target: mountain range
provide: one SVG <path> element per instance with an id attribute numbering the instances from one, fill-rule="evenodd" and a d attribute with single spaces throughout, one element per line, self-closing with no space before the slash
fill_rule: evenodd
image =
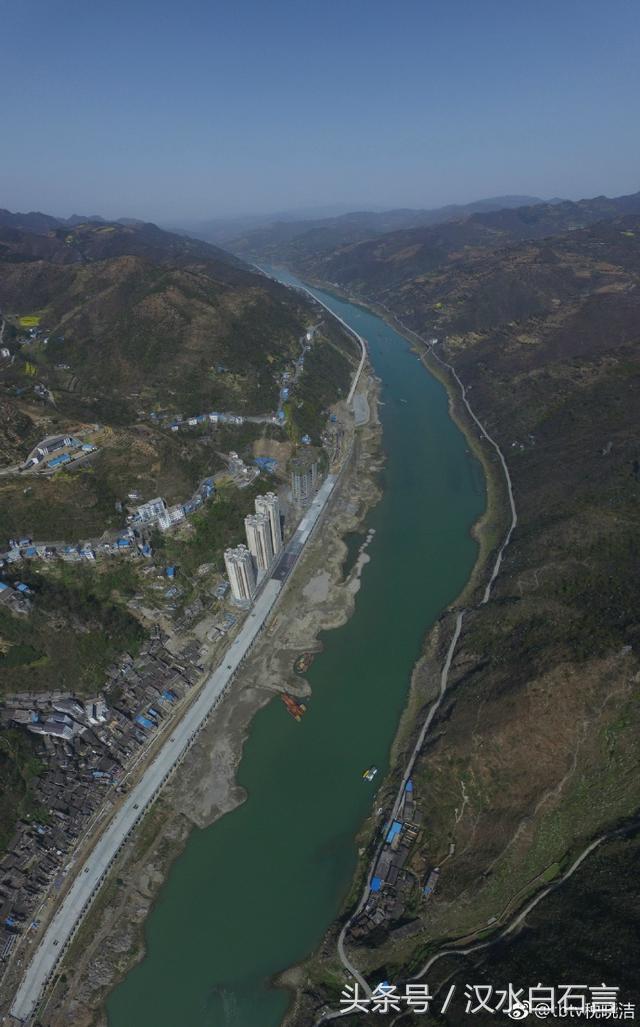
<path id="1" fill-rule="evenodd" d="M 637 1001 L 637 935 L 632 926 L 640 904 L 637 812 L 640 805 L 639 733 L 640 623 L 637 612 L 637 581 L 640 574 L 640 452 L 637 429 L 640 388 L 640 193 L 474 213 L 456 221 L 393 232 L 326 251 L 299 248 L 293 261 L 289 242 L 264 257 L 290 266 L 302 276 L 383 310 L 413 335 L 417 353 L 451 386 L 452 410 L 483 460 L 488 483 L 490 521 L 480 533 L 488 571 L 511 520 L 502 462 L 461 401 L 459 381 L 478 421 L 504 454 L 518 519 L 488 602 L 482 602 L 484 578 L 464 598 L 465 622 L 450 670 L 448 689 L 412 773 L 423 817 L 403 870 L 420 883 L 430 868 L 439 867 L 437 890 L 426 902 L 418 889 L 380 926 L 372 921 L 346 937 L 348 957 L 369 980 L 403 981 L 437 952 L 463 949 L 470 954 L 439 961 L 429 973 L 430 988 L 478 979 L 497 989 L 510 979 L 523 986 L 577 979 L 590 983 L 615 976 L 629 1001 Z M 397 759 L 390 783 L 379 794 L 383 809 L 391 804 L 446 657 L 455 617 L 447 612 L 425 643 L 425 663 L 415 672 L 411 708 L 422 713 L 406 719 L 394 747 Z M 296 1008 L 299 1023 L 334 1002 L 342 965 L 335 956 L 335 941 L 349 911 L 348 905 L 302 973 L 307 987 Z M 379 822 L 372 817 L 369 842 L 356 880 L 362 882 L 379 839 Z M 497 939 L 538 895 L 543 901 L 522 921 L 517 939 Z M 586 857 L 566 885 L 564 880 L 583 853 Z"/>
<path id="2" fill-rule="evenodd" d="M 101 531 L 117 519 L 113 502 L 132 489 L 174 500 L 189 493 L 201 475 L 221 461 L 215 447 L 196 440 L 188 447 L 170 432 L 149 425 L 150 413 L 193 415 L 214 410 L 256 415 L 272 414 L 277 406 L 280 375 L 300 355 L 300 338 L 313 316 L 306 299 L 256 272 L 229 253 L 207 243 L 164 231 L 153 224 L 90 221 L 69 225 L 39 214 L 5 216 L 0 229 L 0 308 L 5 356 L 0 360 L 0 434 L 5 465 L 20 462 L 40 438 L 74 424 L 98 423 L 112 433 L 103 443 L 89 473 L 34 479 L 26 491 L 15 477 L 0 478 L 0 537 L 47 532 L 52 537 Z M 310 360 L 306 389 L 331 400 L 337 398 L 336 383 L 317 380 Z M 328 368 L 344 359 L 335 348 L 329 348 Z M 242 429 L 247 443 L 251 435 L 249 425 Z M 266 431 L 264 425 L 255 425 L 253 433 Z M 243 448 L 239 433 L 234 448 Z"/>

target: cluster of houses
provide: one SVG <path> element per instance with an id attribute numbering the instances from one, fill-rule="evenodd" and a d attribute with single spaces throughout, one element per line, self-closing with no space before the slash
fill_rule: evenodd
<path id="1" fill-rule="evenodd" d="M 108 711 L 101 699 L 82 702 L 69 695 L 59 693 L 45 698 L 22 696 L 12 697 L 12 705 L 1 710 L 0 716 L 6 726 L 20 726 L 40 737 L 37 753 L 46 770 L 32 782 L 33 801 L 38 809 L 37 815 L 20 820 L 0 862 L 0 958 L 6 959 L 17 937 L 29 928 L 46 890 L 53 881 L 59 887 L 68 856 L 91 816 L 102 803 L 104 786 L 116 779 L 123 769 L 108 740 L 106 722 Z"/>
<path id="2" fill-rule="evenodd" d="M 133 530 L 129 529 L 111 540 L 98 543 L 90 543 L 66 544 L 61 542 L 51 543 L 37 542 L 28 537 L 17 540 L 11 538 L 7 548 L 0 549 L 0 568 L 25 560 L 38 559 L 50 560 L 59 559 L 71 562 L 86 561 L 94 561 L 99 554 L 136 553 L 145 556 L 151 556 L 151 548 L 148 543 L 141 542 L 136 540 Z"/>
<path id="3" fill-rule="evenodd" d="M 156 412 L 150 412 L 149 417 L 152 422 L 166 426 L 174 432 L 207 424 L 225 424 L 239 426 L 244 424 L 246 417 L 231 413 L 211 412 L 185 417 L 181 414 L 166 415 Z M 286 418 L 284 405 L 290 397 L 291 387 L 295 382 L 304 369 L 304 360 L 306 353 L 310 350 L 314 335 L 318 327 L 317 325 L 305 332 L 300 341 L 302 350 L 301 354 L 294 363 L 294 371 L 286 371 L 281 375 L 278 407 L 276 413 L 270 418 L 274 424 L 284 425 Z M 219 374 L 227 370 L 223 365 L 219 365 L 216 369 Z"/>
<path id="4" fill-rule="evenodd" d="M 179 413 L 166 417 L 152 411 L 149 416 L 152 421 L 166 426 L 174 432 L 207 424 L 216 424 L 243 425 L 245 420 L 243 416 L 230 413 L 211 412 L 185 417 Z"/>
<path id="5" fill-rule="evenodd" d="M 32 452 L 25 463 L 23 470 L 37 468 L 55 471 L 81 457 L 97 451 L 97 447 L 92 442 L 86 442 L 69 435 L 62 435 L 44 439 Z"/>
<path id="6" fill-rule="evenodd" d="M 285 405 L 290 397 L 291 389 L 302 373 L 304 369 L 304 361 L 306 353 L 310 350 L 314 335 L 318 327 L 317 324 L 315 327 L 307 331 L 300 341 L 302 350 L 301 354 L 294 363 L 294 371 L 284 371 L 281 376 L 281 382 L 279 392 L 279 400 L 274 422 L 279 424 L 284 425 L 286 418 Z"/>
<path id="7" fill-rule="evenodd" d="M 135 508 L 127 519 L 135 526 L 143 525 L 148 527 L 156 525 L 160 530 L 165 531 L 197 511 L 215 492 L 214 480 L 211 476 L 202 481 L 193 496 L 183 504 L 176 504 L 169 507 L 163 497 L 157 497 Z"/>
<path id="8" fill-rule="evenodd" d="M 156 526 L 165 531 L 195 512 L 216 492 L 212 477 L 203 480 L 192 497 L 184 503 L 169 507 L 160 496 L 134 509 L 128 519 L 130 524 L 126 529 L 98 542 L 83 542 L 75 544 L 68 544 L 61 542 L 35 542 L 29 537 L 9 540 L 8 546 L 0 549 L 0 568 L 28 559 L 60 559 L 73 562 L 82 561 L 94 561 L 98 555 L 128 554 L 151 558 L 152 550 L 150 543 L 143 538 L 141 529 Z"/>
<path id="9" fill-rule="evenodd" d="M 10 585 L 0 580 L 0 607 L 5 607 L 15 614 L 24 615 L 29 614 L 32 608 L 32 603 L 30 597 L 33 594 L 31 589 L 24 583 L 20 582 L 15 582 Z"/>
<path id="10" fill-rule="evenodd" d="M 228 455 L 228 471 L 232 478 L 235 485 L 239 488 L 244 488 L 253 482 L 260 474 L 260 467 L 257 461 L 255 466 L 249 466 L 239 457 L 238 453 L 234 451 L 230 451 Z"/>
<path id="11" fill-rule="evenodd" d="M 108 787 L 118 786 L 127 768 L 173 708 L 200 677 L 199 647 L 193 642 L 175 656 L 165 646 L 166 637 L 157 630 L 136 659 L 128 656 L 109 669 L 106 695 L 86 700 L 67 693 L 14 695 L 0 710 L 0 721 L 4 727 L 22 728 L 36 736 L 38 755 L 45 769 L 32 783 L 33 803 L 38 812 L 21 820 L 0 862 L 0 959 L 5 961 L 18 937 L 32 927 L 45 891 L 52 883 L 59 888 L 64 876 L 65 866 L 78 839 L 102 803 Z"/>
<path id="12" fill-rule="evenodd" d="M 192 641 L 176 656 L 172 655 L 163 643 L 166 639 L 158 629 L 156 635 L 145 644 L 138 657 L 125 656 L 108 670 L 105 688 L 108 694 L 112 691 L 111 706 L 113 719 L 117 722 L 116 733 L 123 732 L 134 747 L 143 745 L 151 732 L 158 728 L 172 708 L 198 679 L 202 671 L 199 661 L 200 646 Z"/>
<path id="13" fill-rule="evenodd" d="M 409 780 L 406 785 L 398 816 L 386 830 L 384 841 L 371 878 L 369 897 L 362 911 L 349 930 L 354 939 L 363 939 L 373 930 L 392 923 L 402 918 L 410 898 L 415 895 L 419 882 L 414 872 L 405 867 L 412 848 L 421 828 L 422 815 L 417 806 L 413 782 Z M 423 895 L 428 898 L 437 883 L 438 870 L 431 871 L 421 888 Z M 394 937 L 400 932 L 410 933 L 421 928 L 421 922 L 417 917 L 392 932 Z"/>

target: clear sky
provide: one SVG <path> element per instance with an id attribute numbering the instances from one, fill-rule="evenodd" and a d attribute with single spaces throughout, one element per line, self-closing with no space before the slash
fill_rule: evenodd
<path id="1" fill-rule="evenodd" d="M 640 188 L 640 6 L 635 0 L 170 0 L 0 0 L 2 55 L 0 61 L 0 206 L 65 215 L 75 212 L 176 221 L 340 203 L 361 209 L 370 206 L 432 206 L 509 193 L 572 197 L 633 192 Z"/>

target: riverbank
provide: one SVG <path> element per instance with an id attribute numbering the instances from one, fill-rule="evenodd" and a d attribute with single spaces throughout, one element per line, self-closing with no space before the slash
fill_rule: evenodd
<path id="1" fill-rule="evenodd" d="M 113 1027 L 238 1023 L 246 1027 L 277 1027 L 286 1013 L 287 1001 L 283 993 L 267 986 L 273 976 L 315 948 L 327 924 L 341 908 L 356 866 L 355 836 L 377 805 L 376 787 L 363 783 L 363 768 L 375 764 L 384 780 L 393 738 L 404 707 L 415 662 L 422 651 L 426 626 L 437 621 L 466 584 L 478 554 L 469 530 L 485 508 L 484 483 L 479 467 L 448 412 L 447 393 L 434 376 L 416 372 L 416 356 L 406 339 L 373 315 L 323 297 L 367 342 L 371 362 L 380 381 L 385 447 L 384 496 L 369 518 L 371 546 L 357 557 L 367 583 L 351 617 L 323 640 L 323 649 L 307 674 L 315 692 L 307 714 L 296 728 L 277 702 L 257 713 L 239 770 L 241 784 L 249 791 L 248 801 L 204 831 L 193 832 L 146 926 L 147 956 L 114 993 L 107 1004 Z M 337 607 L 327 586 L 327 549 L 306 581 L 307 600 L 327 599 L 333 625 Z M 285 613 L 289 626 L 302 609 L 298 600 Z M 349 562 L 358 545 L 349 537 Z M 258 684 L 268 683 L 258 667 Z M 297 653 L 290 654 L 290 673 Z"/>
<path id="2" fill-rule="evenodd" d="M 632 390 L 638 390 L 628 363 L 603 374 L 600 350 L 568 366 L 557 347 L 555 334 L 535 335 L 540 356 L 513 359 L 513 336 L 524 329 L 518 324 L 511 335 L 484 331 L 483 346 L 456 353 L 455 364 L 480 417 L 509 460 L 505 475 L 508 495 L 512 476 L 517 490 L 518 532 L 502 565 L 497 558 L 483 594 L 478 588 L 486 558 L 477 565 L 473 603 L 465 597 L 464 633 L 457 648 L 447 697 L 440 709 L 423 754 L 412 771 L 414 791 L 424 797 L 425 827 L 408 866 L 422 883 L 429 868 L 440 867 L 436 894 L 412 910 L 415 920 L 404 926 L 398 917 L 391 918 L 388 930 L 353 938 L 347 950 L 355 967 L 371 981 L 423 973 L 433 958 L 472 939 L 495 938 L 549 892 L 548 881 L 564 881 L 583 853 L 589 853 L 602 828 L 637 810 L 637 710 L 631 695 L 639 678 L 626 597 L 633 594 L 628 466 L 633 447 Z M 360 900 L 367 860 L 363 854 L 355 887 L 314 958 L 298 968 L 291 981 L 310 998 L 287 1019 L 287 1025 L 314 1023 L 314 1013 L 326 1002 L 335 1010 L 339 991 L 349 979 L 336 955 L 336 941 L 346 914 Z M 431 678 L 440 669 L 451 631 L 445 618 L 434 628 Z M 586 959 L 581 936 L 567 960 L 561 940 L 553 953 L 571 973 L 571 965 L 598 965 Z M 617 466 L 600 439 L 619 438 Z M 603 905 L 596 889 L 580 907 L 597 911 Z M 404 764 L 403 730 L 401 726 L 393 753 Z M 541 963 L 550 936 L 540 934 L 535 943 Z M 515 430 L 520 412 L 526 411 L 526 429 Z M 593 439 L 589 410 L 599 410 Z M 538 367 L 545 366 L 545 387 L 540 391 Z M 621 401 L 621 381 L 627 382 L 626 405 Z M 602 978 L 616 962 L 606 958 Z M 529 445 L 512 442 L 522 432 Z M 607 957 L 613 935 L 607 926 Z M 592 480 L 599 480 L 596 504 Z M 440 970 L 451 980 L 451 965 Z M 568 906 L 565 920 L 577 913 Z"/>
<path id="3" fill-rule="evenodd" d="M 284 689 L 300 696 L 309 694 L 308 682 L 293 671 L 293 663 L 300 652 L 321 649 L 318 634 L 344 624 L 353 611 L 361 573 L 367 561 L 366 542 L 346 580 L 342 577 L 342 566 L 348 551 L 343 536 L 363 530 L 367 513 L 380 497 L 381 431 L 377 413 L 378 385 L 370 375 L 364 385 L 371 414 L 368 424 L 354 433 L 351 455 L 331 502 L 331 508 L 316 538 L 311 541 L 293 577 L 282 596 L 275 617 L 244 666 L 239 682 L 232 687 L 177 775 L 124 850 L 122 861 L 76 938 L 64 977 L 47 1007 L 47 1025 L 58 1027 L 71 1022 L 78 1027 L 107 1023 L 103 1005 L 107 994 L 145 954 L 143 927 L 174 860 L 181 853 L 193 828 L 205 828 L 244 802 L 247 793 L 236 783 L 236 772 L 254 715 Z"/>
<path id="4" fill-rule="evenodd" d="M 402 323 L 389 308 L 347 292 L 335 284 L 309 278 L 308 282 L 315 288 L 326 291 L 347 302 L 369 311 L 382 319 L 409 342 L 427 371 L 443 384 L 447 392 L 450 416 L 465 436 L 471 450 L 483 467 L 487 492 L 487 500 L 484 512 L 471 529 L 472 535 L 479 545 L 478 557 L 468 582 L 456 601 L 456 605 L 462 606 L 473 601 L 474 592 L 481 587 L 483 571 L 487 566 L 492 552 L 496 550 L 507 531 L 510 521 L 510 511 L 504 473 L 493 449 L 482 434 L 463 401 L 460 386 L 449 369 L 439 357 L 436 350 L 419 334 Z"/>
<path id="5" fill-rule="evenodd" d="M 480 601 L 481 591 L 486 588 L 493 555 L 499 550 L 507 536 L 512 517 L 504 472 L 493 447 L 489 444 L 467 406 L 459 381 L 423 338 L 400 323 L 389 310 L 349 295 L 327 283 L 313 281 L 314 287 L 327 291 L 380 317 L 409 342 L 427 372 L 441 382 L 447 392 L 450 417 L 463 433 L 471 450 L 483 467 L 487 490 L 485 510 L 471 527 L 471 534 L 478 544 L 478 554 L 468 581 L 457 597 L 425 635 L 422 652 L 413 669 L 408 697 L 391 749 L 389 770 L 377 797 L 380 807 L 387 810 L 391 807 L 410 755 L 420 734 L 426 716 L 439 695 L 440 673 L 455 630 L 456 611 Z M 372 812 L 358 834 L 359 860 L 352 884 L 339 916 L 332 923 L 314 954 L 307 960 L 279 974 L 273 983 L 291 992 L 292 1002 L 281 1027 L 301 1027 L 314 1020 L 320 1003 L 326 998 L 327 990 L 335 992 L 349 982 L 335 955 L 338 939 L 349 910 L 356 906 L 363 891 L 380 832 L 380 818 Z"/>

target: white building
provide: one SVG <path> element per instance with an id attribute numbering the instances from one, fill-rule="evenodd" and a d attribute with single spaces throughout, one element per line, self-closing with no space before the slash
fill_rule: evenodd
<path id="1" fill-rule="evenodd" d="M 257 514 L 264 514 L 269 518 L 272 546 L 274 554 L 279 553 L 282 547 L 282 536 L 281 529 L 279 500 L 277 494 L 270 492 L 262 496 L 257 496 L 255 500 L 255 509 Z"/>
<path id="2" fill-rule="evenodd" d="M 158 519 L 158 526 L 162 531 L 166 531 L 175 524 L 185 519 L 185 514 L 183 506 L 180 504 L 176 504 L 175 506 L 167 508 Z"/>
<path id="3" fill-rule="evenodd" d="M 224 553 L 225 565 L 231 588 L 233 597 L 237 602 L 250 603 L 255 592 L 256 580 L 251 554 L 245 545 L 241 544 L 237 547 L 228 549 Z"/>
<path id="4" fill-rule="evenodd" d="M 143 522 L 149 522 L 154 521 L 163 516 L 166 509 L 166 504 L 163 498 L 157 497 L 141 505 L 134 511 L 134 519 Z"/>
<path id="5" fill-rule="evenodd" d="M 250 515 L 245 518 L 245 525 L 248 547 L 254 559 L 259 572 L 264 572 L 269 568 L 273 560 L 274 553 L 271 535 L 271 527 L 268 515 L 261 513 Z"/>

